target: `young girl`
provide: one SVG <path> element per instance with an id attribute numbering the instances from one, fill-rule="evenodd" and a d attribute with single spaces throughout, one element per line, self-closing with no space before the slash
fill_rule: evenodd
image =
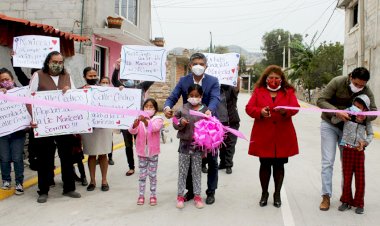
<path id="1" fill-rule="evenodd" d="M 7 190 L 11 189 L 11 161 L 14 165 L 15 177 L 16 184 L 15 191 L 16 195 L 20 195 L 24 193 L 23 187 L 24 173 L 23 153 L 24 149 L 25 135 L 25 131 L 21 130 L 22 131 L 17 131 L 8 135 L 0 137 L 0 150 L 1 170 L 2 178 L 3 182 L 2 189 Z M 12 89 L 15 85 L 13 80 L 13 76 L 11 72 L 5 68 L 1 68 L 0 71 L 0 91 L 6 93 L 6 91 Z"/>
<path id="2" fill-rule="evenodd" d="M 179 120 L 177 125 L 175 121 L 173 125 L 178 131 L 177 137 L 180 139 L 179 160 L 178 194 L 176 207 L 182 209 L 184 206 L 184 193 L 186 186 L 186 180 L 191 161 L 191 168 L 194 196 L 194 201 L 196 208 L 203 208 L 204 204 L 200 195 L 201 191 L 201 180 L 202 158 L 202 151 L 193 145 L 194 124 L 202 118 L 190 115 L 189 110 L 199 111 L 204 113 L 209 109 L 201 103 L 203 92 L 202 87 L 196 83 L 188 88 L 188 103 L 184 104 L 182 109 L 176 112 L 175 117 Z"/>
<path id="3" fill-rule="evenodd" d="M 150 198 L 150 205 L 152 206 L 157 205 L 156 190 L 157 178 L 157 174 L 158 156 L 160 152 L 160 131 L 163 126 L 163 120 L 161 116 L 154 116 L 158 110 L 158 106 L 157 102 L 153 99 L 147 99 L 143 105 L 144 112 L 146 112 L 149 116 L 149 118 L 145 117 L 141 115 L 134 121 L 133 126 L 128 130 L 132 134 L 137 134 L 136 141 L 136 151 L 138 156 L 139 164 L 139 196 L 137 201 L 137 205 L 144 205 L 145 197 L 146 178 L 149 174 L 150 184 L 150 189 L 151 193 Z"/>

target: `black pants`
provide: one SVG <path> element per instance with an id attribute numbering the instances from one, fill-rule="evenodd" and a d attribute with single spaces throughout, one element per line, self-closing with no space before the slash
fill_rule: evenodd
<path id="1" fill-rule="evenodd" d="M 227 136 L 224 140 L 225 145 L 222 145 L 221 149 L 220 147 L 220 165 L 227 167 L 233 167 L 233 157 L 235 153 L 235 148 L 237 141 L 237 136 L 233 135 L 233 134 L 228 132 L 227 135 Z M 228 126 L 233 129 L 238 130 L 240 126 L 239 122 L 235 124 L 229 124 Z"/>
<path id="2" fill-rule="evenodd" d="M 60 136 L 56 136 L 40 138 L 35 139 L 37 149 L 38 173 L 38 180 L 39 194 L 48 194 L 49 188 L 53 174 L 55 153 L 56 147 L 58 148 L 58 153 L 60 158 L 63 186 L 63 191 L 64 193 L 76 190 L 75 189 L 75 183 L 73 173 L 72 157 L 73 139 L 73 135 L 64 135 Z"/>
<path id="3" fill-rule="evenodd" d="M 125 150 L 127 158 L 128 166 L 129 164 L 129 169 L 135 169 L 134 159 L 133 150 L 133 135 L 128 132 L 130 131 L 126 130 L 121 130 L 123 135 L 125 146 Z"/>
<path id="4" fill-rule="evenodd" d="M 207 159 L 206 157 L 208 165 L 207 182 L 207 188 L 206 193 L 207 195 L 211 194 L 215 194 L 215 190 L 217 189 L 218 181 L 218 155 L 212 156 L 212 154 L 208 152 Z M 191 167 L 189 167 L 189 170 L 186 182 L 186 189 L 187 189 L 189 193 L 193 193 L 193 189 L 191 171 Z"/>
<path id="5" fill-rule="evenodd" d="M 31 169 L 36 170 L 37 170 L 37 160 L 36 145 L 35 143 L 34 132 L 32 128 L 28 133 L 28 158 L 29 164 Z"/>

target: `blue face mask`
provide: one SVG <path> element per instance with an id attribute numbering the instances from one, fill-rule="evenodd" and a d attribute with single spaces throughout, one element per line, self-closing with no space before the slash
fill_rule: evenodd
<path id="1" fill-rule="evenodd" d="M 128 88 L 134 88 L 135 86 L 134 80 L 125 80 L 124 82 L 123 80 L 123 85 Z"/>
<path id="2" fill-rule="evenodd" d="M 357 107 L 354 105 L 352 105 L 348 110 L 352 112 L 361 112 L 361 110 Z"/>

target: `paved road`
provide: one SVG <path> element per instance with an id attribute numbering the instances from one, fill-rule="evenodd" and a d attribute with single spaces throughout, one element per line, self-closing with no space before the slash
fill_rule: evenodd
<path id="1" fill-rule="evenodd" d="M 380 199 L 377 193 L 380 183 L 379 173 L 380 169 L 380 140 L 374 140 L 367 150 L 366 171 L 367 182 L 365 202 L 365 215 L 357 215 L 352 210 L 345 212 L 338 212 L 340 189 L 340 164 L 338 155 L 334 175 L 334 194 L 330 211 L 324 212 L 319 210 L 321 181 L 320 176 L 320 140 L 319 131 L 320 119 L 318 113 L 309 113 L 301 112 L 294 119 L 299 141 L 300 151 L 299 155 L 290 159 L 286 167 L 284 186 L 282 192 L 283 205 L 280 209 L 273 207 L 271 195 L 267 207 L 261 208 L 258 204 L 261 192 L 258 175 L 259 163 L 258 159 L 247 155 L 248 142 L 239 140 L 235 157 L 235 164 L 232 175 L 228 175 L 223 171 L 219 171 L 219 185 L 216 195 L 216 203 L 201 210 L 195 208 L 193 203 L 187 203 L 183 210 L 175 209 L 177 185 L 177 152 L 178 142 L 172 129 L 169 136 L 173 138 L 173 143 L 161 144 L 162 153 L 159 160 L 158 187 L 158 205 L 154 207 L 148 205 L 136 206 L 138 178 L 136 174 L 130 177 L 125 177 L 126 163 L 124 150 L 119 150 L 114 153 L 116 165 L 109 167 L 109 176 L 110 192 L 101 192 L 99 186 L 94 192 L 87 192 L 85 188 L 78 184 L 77 190 L 82 194 L 82 198 L 76 200 L 61 196 L 62 189 L 59 175 L 55 178 L 57 186 L 50 191 L 48 202 L 44 204 L 37 204 L 37 187 L 33 186 L 27 190 L 23 196 L 13 196 L 0 202 L 0 225 L 139 225 L 219 225 L 258 225 L 262 226 L 271 225 L 299 226 L 340 225 L 344 226 L 365 225 L 379 225 L 380 219 Z M 249 98 L 249 94 L 241 94 L 238 103 L 242 121 L 241 131 L 249 137 L 253 122 L 244 112 L 244 108 Z M 206 177 L 203 173 L 202 182 L 202 190 L 206 190 Z M 271 182 L 269 193 L 273 194 L 273 182 Z"/>

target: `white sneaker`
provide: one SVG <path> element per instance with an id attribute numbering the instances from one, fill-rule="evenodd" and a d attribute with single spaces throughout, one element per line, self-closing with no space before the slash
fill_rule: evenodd
<path id="1" fill-rule="evenodd" d="M 9 181 L 3 181 L 3 185 L 2 185 L 1 189 L 6 190 L 10 190 L 11 186 L 11 182 Z"/>
<path id="2" fill-rule="evenodd" d="M 17 184 L 15 188 L 15 194 L 18 195 L 23 195 L 24 193 L 23 185 L 21 184 Z"/>

